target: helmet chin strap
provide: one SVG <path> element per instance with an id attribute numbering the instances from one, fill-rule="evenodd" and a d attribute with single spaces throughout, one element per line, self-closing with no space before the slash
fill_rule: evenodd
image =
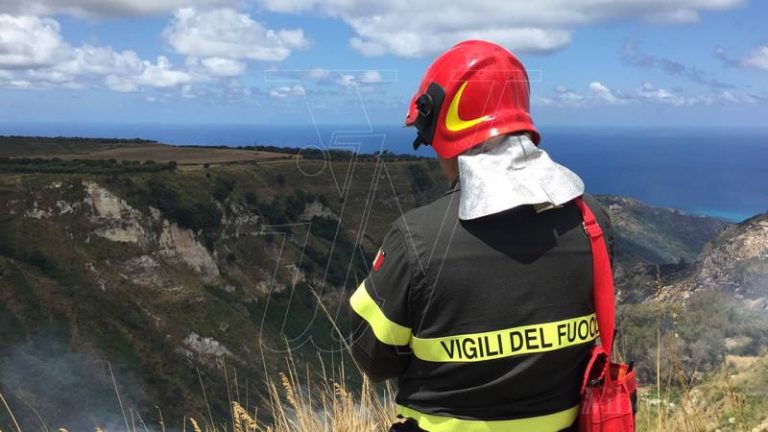
<path id="1" fill-rule="evenodd" d="M 419 97 L 416 101 L 418 112 L 418 116 L 414 124 L 417 130 L 417 136 L 413 143 L 414 150 L 423 145 L 427 145 L 431 146 L 436 129 L 440 110 L 445 94 L 444 89 L 438 84 L 433 81 L 428 87 L 426 92 Z"/>

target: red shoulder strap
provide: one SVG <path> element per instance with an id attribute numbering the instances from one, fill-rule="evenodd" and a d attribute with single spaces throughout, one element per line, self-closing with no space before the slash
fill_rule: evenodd
<path id="1" fill-rule="evenodd" d="M 602 231 L 591 209 L 587 206 L 582 197 L 573 200 L 582 214 L 585 231 L 590 239 L 593 258 L 593 272 L 594 286 L 593 290 L 594 304 L 600 334 L 601 344 L 610 359 L 615 326 L 615 299 L 613 277 L 609 255 Z"/>

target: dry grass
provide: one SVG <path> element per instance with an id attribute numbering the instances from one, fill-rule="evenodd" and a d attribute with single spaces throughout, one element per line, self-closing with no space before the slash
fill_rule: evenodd
<path id="1" fill-rule="evenodd" d="M 339 373 L 338 380 L 324 375 L 313 376 L 309 369 L 301 376 L 291 358 L 287 373 L 281 373 L 267 384 L 268 396 L 261 405 L 266 408 L 266 416 L 270 421 L 257 420 L 258 412 L 248 412 L 241 401 L 231 401 L 230 419 L 220 419 L 184 417 L 184 429 L 196 432 L 352 432 L 380 432 L 386 430 L 395 419 L 394 391 L 390 384 L 375 386 L 366 378 L 355 391 L 347 387 L 343 369 Z M 138 425 L 125 417 L 126 432 L 165 431 L 162 418 L 157 426 Z M 19 425 L 13 419 L 13 432 L 40 430 L 41 425 Z M 8 413 L 13 417 L 11 408 L 0 393 L 0 400 Z M 97 427 L 94 432 L 111 432 L 115 431 Z M 64 427 L 52 430 L 67 431 Z"/>
<path id="2" fill-rule="evenodd" d="M 638 431 L 672 431 L 691 432 L 720 430 L 725 431 L 742 431 L 747 432 L 759 429 L 745 412 L 747 402 L 745 396 L 735 389 L 728 372 L 724 371 L 705 385 L 700 387 L 684 389 L 680 394 L 667 398 L 659 398 L 651 397 L 646 393 L 642 399 L 638 421 Z"/>
<path id="3" fill-rule="evenodd" d="M 369 381 L 364 380 L 359 397 L 354 396 L 343 384 L 327 381 L 321 381 L 320 387 L 314 389 L 310 386 L 302 386 L 297 380 L 297 375 L 280 375 L 280 385 L 270 384 L 270 399 L 269 412 L 274 418 L 273 424 L 262 429 L 273 432 L 304 431 L 379 431 L 386 429 L 395 417 L 392 403 L 394 394 L 388 385 L 382 393 L 377 393 Z"/>
<path id="4" fill-rule="evenodd" d="M 237 390 L 232 394 L 226 365 L 224 375 L 231 400 L 230 419 L 214 419 L 209 405 L 206 418 L 184 417 L 184 428 L 197 432 L 378 432 L 387 430 L 395 419 L 394 390 L 389 382 L 381 386 L 375 386 L 366 378 L 354 389 L 349 388 L 343 364 L 334 376 L 327 376 L 324 364 L 320 362 L 322 374 L 313 373 L 307 365 L 300 369 L 290 354 L 286 368 L 266 384 L 266 392 L 260 405 L 266 412 L 248 412 L 249 404 L 241 401 Z M 692 373 L 687 376 L 675 350 L 675 345 L 657 329 L 658 352 L 656 358 L 658 377 L 653 386 L 642 388 L 639 393 L 639 413 L 636 426 L 639 432 L 665 432 L 670 431 L 693 432 L 705 431 L 768 432 L 768 419 L 762 407 L 768 408 L 768 400 L 750 401 L 748 395 L 752 392 L 746 382 L 759 386 L 768 379 L 763 371 L 768 369 L 768 357 L 742 364 L 743 368 L 733 369 L 733 365 L 724 364 L 723 369 L 698 385 L 693 385 Z M 129 423 L 115 382 L 115 389 L 125 422 L 126 432 L 149 431 L 140 416 L 141 429 L 136 427 L 132 410 Z M 6 399 L 0 393 L 0 400 L 13 421 L 14 432 L 22 432 L 22 428 L 15 420 Z M 165 432 L 164 421 L 160 415 L 159 426 L 150 429 Z M 207 404 L 208 398 L 201 378 L 200 382 Z M 236 372 L 233 385 L 237 388 Z M 324 303 L 319 303 L 325 313 Z"/>
<path id="5" fill-rule="evenodd" d="M 384 432 L 395 419 L 394 390 L 389 384 L 375 386 L 366 380 L 353 390 L 347 387 L 342 369 L 338 379 L 322 375 L 314 375 L 307 369 L 301 375 L 290 359 L 286 373 L 281 373 L 267 384 L 268 395 L 261 405 L 266 412 L 249 412 L 239 400 L 231 402 L 230 419 L 215 419 L 186 417 L 184 421 L 185 429 L 198 432 Z M 720 430 L 724 431 L 768 432 L 768 418 L 762 423 L 749 421 L 744 414 L 745 398 L 734 387 L 731 377 L 732 370 L 725 369 L 703 385 L 687 388 L 679 392 L 677 387 L 664 385 L 661 389 L 661 398 L 657 397 L 656 388 L 641 389 L 638 431 L 657 432 L 677 431 L 692 432 Z M 142 432 L 148 430 L 165 431 L 162 421 L 155 427 L 138 426 L 126 421 L 128 432 Z M 39 426 L 13 424 L 12 431 L 39 430 Z M 9 413 L 10 408 L 0 394 L 0 399 Z"/>
<path id="6" fill-rule="evenodd" d="M 727 357 L 718 371 L 711 373 L 703 380 L 694 379 L 698 374 L 695 370 L 686 374 L 681 364 L 673 343 L 669 340 L 660 340 L 658 352 L 664 351 L 664 355 L 657 356 L 657 367 L 663 362 L 669 362 L 668 373 L 658 375 L 656 385 L 639 389 L 639 411 L 637 421 L 637 431 L 657 432 L 670 431 L 693 432 L 705 431 L 768 432 L 768 401 L 763 384 L 766 380 L 765 371 L 768 370 L 768 356 L 744 358 L 739 356 L 734 363 L 734 356 Z"/>
<path id="7" fill-rule="evenodd" d="M 324 431 L 353 432 L 377 432 L 386 430 L 395 419 L 394 401 L 394 391 L 388 383 L 378 389 L 365 378 L 358 393 L 346 388 L 343 370 L 338 381 L 326 376 L 312 377 L 308 369 L 302 380 L 290 358 L 290 366 L 287 373 L 280 373 L 276 379 L 267 383 L 268 399 L 264 402 L 271 421 L 265 422 L 257 420 L 257 412 L 249 413 L 239 401 L 232 401 L 231 406 L 231 431 L 236 432 L 320 432 Z M 229 429 L 221 426 L 215 426 L 203 420 L 204 427 L 195 418 L 189 417 L 189 426 L 196 432 L 223 432 Z"/>

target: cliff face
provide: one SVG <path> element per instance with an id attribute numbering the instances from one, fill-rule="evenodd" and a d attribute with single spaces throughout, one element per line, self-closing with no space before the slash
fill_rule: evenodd
<path id="1" fill-rule="evenodd" d="M 228 360 L 243 366 L 247 358 L 234 353 L 238 348 L 228 349 L 223 334 L 210 335 L 227 314 L 225 305 L 213 305 L 205 292 L 206 284 L 222 285 L 221 275 L 214 251 L 207 250 L 194 230 L 181 227 L 154 208 L 138 209 L 100 183 L 104 180 L 61 177 L 54 179 L 30 177 L 16 178 L 15 191 L 8 188 L 0 205 L 2 253 L 0 257 L 0 320 L 14 322 L 13 332 L 6 327 L 0 330 L 3 359 L 0 363 L 0 383 L 11 397 L 27 397 L 32 405 L 50 410 L 48 421 L 85 428 L 82 417 L 69 417 L 75 413 L 111 417 L 110 410 L 94 401 L 113 399 L 107 390 L 111 379 L 107 364 L 98 359 L 108 359 L 132 406 L 145 413 L 154 399 L 163 404 L 175 399 L 189 410 L 199 408 L 193 385 L 194 364 L 216 364 Z M 55 358 L 68 359 L 56 368 L 50 365 L 40 369 L 43 378 L 31 377 L 17 381 L 16 388 L 8 388 L 25 361 L 48 362 Z M 241 315 L 225 319 L 241 325 L 242 336 L 257 337 L 252 325 L 243 324 L 249 317 Z M 65 378 L 67 369 L 75 370 L 86 393 L 70 388 Z M 213 320 L 204 327 L 192 324 L 185 314 L 192 315 L 194 309 L 205 320 Z M 73 407 L 64 402 L 71 391 L 80 396 L 85 407 Z M 20 352 L 32 352 L 32 356 L 20 356 Z M 45 346 L 56 346 L 59 350 L 49 350 Z M 92 375 L 82 368 L 92 368 Z"/>
<path id="2" fill-rule="evenodd" d="M 184 170 L 172 173 L 100 176 L 31 174 L 0 176 L 0 391 L 19 405 L 17 415 L 31 422 L 35 417 L 25 404 L 44 410 L 50 424 L 65 424 L 76 430 L 92 428 L 89 418 L 109 419 L 115 413 L 113 372 L 126 402 L 145 415 L 153 415 L 155 404 L 169 411 L 208 415 L 201 379 L 214 411 L 225 412 L 233 373 L 244 379 L 237 385 L 250 395 L 251 408 L 262 403 L 264 374 L 275 377 L 290 349 L 296 361 L 333 361 L 340 348 L 336 334 L 318 307 L 312 290 L 322 297 L 343 325 L 345 288 L 354 287 L 367 272 L 368 259 L 399 212 L 424 202 L 443 188 L 434 163 L 393 162 L 385 169 L 373 162 L 352 168 L 346 163 L 326 164 L 322 161 L 290 161 L 271 164 Z M 29 364 L 41 365 L 31 377 Z M 418 194 L 412 192 L 415 180 L 421 183 Z M 75 407 L 72 399 L 79 399 L 84 405 Z"/>
<path id="3" fill-rule="evenodd" d="M 611 196 L 597 197 L 609 213 L 616 231 L 618 259 L 625 265 L 631 265 L 639 263 L 648 264 L 666 264 L 695 261 L 706 243 L 732 224 L 710 217 L 688 215 L 678 210 L 649 206 L 631 198 Z"/>
<path id="4" fill-rule="evenodd" d="M 667 283 L 689 269 L 708 242 L 732 224 L 714 218 L 689 215 L 674 209 L 669 209 L 650 206 L 630 198 L 613 196 L 597 196 L 598 199 L 611 216 L 615 234 L 615 252 L 614 273 L 620 302 L 639 303 L 654 297 L 658 292 L 660 284 Z"/>
<path id="5" fill-rule="evenodd" d="M 609 196 L 597 197 L 611 215 L 616 235 L 616 253 L 615 272 L 620 302 L 637 303 L 648 301 L 676 302 L 685 300 L 696 291 L 721 291 L 736 298 L 745 300 L 747 307 L 757 310 L 768 308 L 768 214 L 758 215 L 736 225 L 712 218 L 687 215 L 677 210 L 652 207 L 628 198 Z"/>
<path id="6" fill-rule="evenodd" d="M 728 228 L 707 244 L 694 265 L 677 280 L 662 289 L 660 299 L 686 298 L 693 292 L 700 290 L 721 290 L 745 301 L 750 308 L 768 311 L 768 214 L 756 216 L 741 223 Z"/>

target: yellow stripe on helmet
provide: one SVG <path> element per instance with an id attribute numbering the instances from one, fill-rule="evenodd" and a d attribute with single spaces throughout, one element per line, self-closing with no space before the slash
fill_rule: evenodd
<path id="1" fill-rule="evenodd" d="M 447 130 L 454 132 L 458 132 L 469 128 L 489 119 L 491 117 L 487 115 L 473 119 L 467 120 L 460 119 L 459 110 L 459 105 L 464 91 L 469 81 L 463 83 L 456 93 L 449 106 L 446 115 L 445 122 Z"/>

